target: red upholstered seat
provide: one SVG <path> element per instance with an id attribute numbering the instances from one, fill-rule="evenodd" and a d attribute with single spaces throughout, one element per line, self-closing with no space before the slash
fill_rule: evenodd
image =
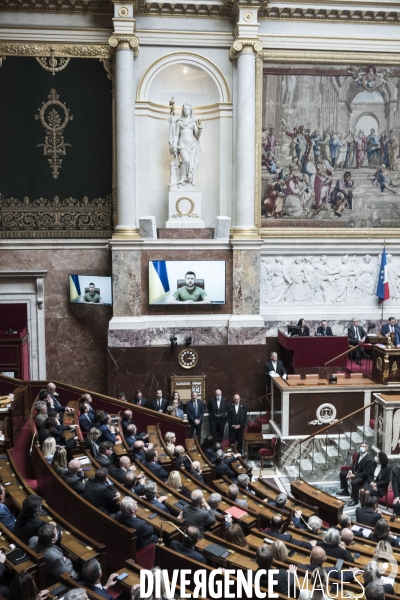
<path id="1" fill-rule="evenodd" d="M 153 568 L 155 563 L 155 544 L 149 544 L 136 552 L 136 562 L 141 566 L 149 570 Z"/>
<path id="2" fill-rule="evenodd" d="M 386 508 L 391 507 L 393 507 L 394 494 L 392 489 L 389 489 L 386 494 L 380 498 L 379 499 L 379 503 L 386 505 Z"/>
<path id="3" fill-rule="evenodd" d="M 268 424 L 270 420 L 270 415 L 269 411 L 266 411 L 266 414 L 263 416 L 259 416 L 257 419 L 257 423 L 261 424 L 260 425 L 264 424 Z"/>
<path id="4" fill-rule="evenodd" d="M 250 423 L 247 428 L 247 433 L 261 433 L 261 424 L 257 422 L 258 423 Z"/>
<path id="5" fill-rule="evenodd" d="M 262 448 L 259 450 L 259 454 L 261 461 L 261 472 L 263 469 L 264 459 L 271 459 L 274 467 L 275 452 L 276 450 L 277 439 L 276 437 L 272 437 L 271 439 L 270 448 Z"/>
<path id="6" fill-rule="evenodd" d="M 262 457 L 260 456 L 266 457 L 270 457 L 274 455 L 274 452 L 270 449 L 265 448 L 261 448 L 259 451 L 259 456 Z"/>
<path id="7" fill-rule="evenodd" d="M 369 422 L 369 427 L 372 429 L 374 429 L 375 425 L 375 420 L 373 419 L 372 418 Z"/>
<path id="8" fill-rule="evenodd" d="M 350 469 L 350 465 L 343 465 L 345 466 L 341 466 L 340 471 L 342 472 L 349 471 Z M 352 462 L 354 462 L 356 460 L 357 456 L 357 452 L 353 452 L 352 458 Z"/>

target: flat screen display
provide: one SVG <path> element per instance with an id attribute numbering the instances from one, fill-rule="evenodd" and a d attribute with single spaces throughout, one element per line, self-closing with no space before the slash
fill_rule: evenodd
<path id="1" fill-rule="evenodd" d="M 178 305 L 187 304 L 197 306 L 212 304 L 225 304 L 225 261 L 160 261 L 154 260 L 149 262 L 149 305 L 156 305 L 166 304 L 171 305 Z"/>
<path id="2" fill-rule="evenodd" d="M 93 305 L 103 305 L 112 306 L 112 278 L 110 277 L 87 275 L 73 275 L 69 275 L 69 286 L 70 302 L 75 303 Z"/>

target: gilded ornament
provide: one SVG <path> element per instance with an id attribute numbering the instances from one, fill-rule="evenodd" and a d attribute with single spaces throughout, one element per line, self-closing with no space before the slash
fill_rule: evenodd
<path id="1" fill-rule="evenodd" d="M 129 12 L 129 11 L 127 7 L 123 6 L 124 7 L 120 7 L 118 11 L 118 15 L 123 18 L 128 16 Z"/>
<path id="2" fill-rule="evenodd" d="M 382 367 L 383 363 L 382 364 L 382 359 L 381 357 L 377 357 L 376 363 L 376 367 L 378 371 L 382 371 Z"/>
<path id="3" fill-rule="evenodd" d="M 70 61 L 70 58 L 65 58 L 61 57 L 55 58 L 55 47 L 50 45 L 50 58 L 44 57 L 36 57 L 37 62 L 41 65 L 41 67 L 47 71 L 51 72 L 53 76 L 57 73 L 65 69 Z"/>
<path id="4" fill-rule="evenodd" d="M 254 14 L 250 11 L 246 11 L 248 12 L 244 13 L 243 19 L 247 22 L 249 23 L 253 21 L 254 19 Z"/>
<path id="5" fill-rule="evenodd" d="M 391 369 L 394 376 L 396 375 L 398 368 L 397 361 L 394 361 L 392 365 L 392 368 Z"/>
<path id="6" fill-rule="evenodd" d="M 182 196 L 176 202 L 175 207 L 177 212 L 179 216 L 190 216 L 193 212 L 195 206 L 193 201 L 192 199 L 188 197 Z M 180 207 L 180 203 L 184 201 L 190 202 L 190 206 L 189 210 L 185 211 L 181 210 Z"/>
<path id="7" fill-rule="evenodd" d="M 50 48 L 53 47 L 56 57 L 85 58 L 109 58 L 111 54 L 110 46 L 106 44 L 71 44 L 37 43 L 24 43 L 0 41 L 0 54 L 7 56 L 29 56 L 38 57 L 49 56 L 51 52 Z"/>
<path id="8" fill-rule="evenodd" d="M 1 67 L 4 60 L 6 60 L 6 57 L 2 56 L 0 56 L 0 67 Z"/>
<path id="9" fill-rule="evenodd" d="M 37 147 L 44 147 L 44 156 L 50 156 L 48 161 L 52 170 L 52 175 L 54 179 L 58 179 L 59 173 L 61 166 L 62 160 L 60 156 L 66 155 L 66 146 L 72 147 L 70 143 L 65 143 L 62 133 L 67 124 L 74 117 L 69 115 L 69 111 L 63 103 L 59 101 L 59 96 L 54 88 L 51 88 L 48 102 L 42 103 L 42 107 L 39 110 L 39 114 L 35 115 L 35 119 L 39 120 L 46 131 L 45 140 L 45 144 L 38 144 Z M 52 107 L 47 113 L 45 112 Z"/>

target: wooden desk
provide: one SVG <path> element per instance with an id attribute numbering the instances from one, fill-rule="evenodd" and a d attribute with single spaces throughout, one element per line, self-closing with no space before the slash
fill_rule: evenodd
<path id="1" fill-rule="evenodd" d="M 291 482 L 291 491 L 294 496 L 308 503 L 312 502 L 319 507 L 319 515 L 322 519 L 327 521 L 331 526 L 337 523 L 340 516 L 342 514 L 345 502 L 334 497 L 299 479 L 298 479 Z"/>
<path id="2" fill-rule="evenodd" d="M 278 341 L 283 359 L 286 364 L 293 369 L 305 367 L 323 367 L 326 363 L 347 350 L 349 345 L 347 336 L 329 336 L 289 337 L 284 333 L 278 330 Z"/>
<path id="3" fill-rule="evenodd" d="M 257 497 L 264 499 L 266 497 L 275 502 L 277 496 L 282 492 L 268 482 L 260 478 L 258 480 L 248 483 L 251 490 L 255 491 Z M 285 510 L 292 511 L 300 508 L 305 519 L 308 519 L 310 516 L 318 514 L 318 507 L 310 505 L 306 503 L 294 500 L 288 497 L 285 507 Z"/>

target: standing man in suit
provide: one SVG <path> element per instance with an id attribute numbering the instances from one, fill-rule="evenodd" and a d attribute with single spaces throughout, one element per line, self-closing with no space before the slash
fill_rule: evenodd
<path id="1" fill-rule="evenodd" d="M 150 408 L 158 412 L 166 413 L 166 410 L 168 405 L 168 401 L 164 398 L 163 397 L 163 392 L 161 389 L 157 389 L 156 392 L 156 399 L 150 403 Z"/>
<path id="2" fill-rule="evenodd" d="M 317 329 L 317 335 L 326 337 L 327 336 L 333 336 L 333 333 L 331 327 L 329 327 L 327 322 L 328 321 L 324 320 L 322 322 L 321 320 L 321 324 Z"/>
<path id="3" fill-rule="evenodd" d="M 201 436 L 201 431 L 204 418 L 204 405 L 202 401 L 198 399 L 198 395 L 197 392 L 193 392 L 191 401 L 188 402 L 186 406 L 187 416 L 189 423 L 190 427 L 189 438 L 193 438 L 195 434 L 200 440 Z"/>
<path id="4" fill-rule="evenodd" d="M 356 459 L 352 464 L 349 471 L 341 471 L 340 474 L 341 490 L 336 494 L 340 496 L 348 496 L 348 482 L 350 482 L 352 490 L 351 494 L 352 500 L 349 504 L 349 506 L 356 506 L 358 503 L 359 489 L 366 481 L 372 467 L 373 460 L 371 455 L 369 453 L 369 445 L 364 442 L 360 444 Z"/>
<path id="5" fill-rule="evenodd" d="M 143 406 L 141 407 L 149 408 L 147 399 L 143 397 L 141 390 L 137 390 L 136 393 L 135 398 L 129 402 L 138 406 Z"/>
<path id="6" fill-rule="evenodd" d="M 223 439 L 224 435 L 225 424 L 227 415 L 228 404 L 226 399 L 222 397 L 222 393 L 220 389 L 216 389 L 214 397 L 210 399 L 208 406 L 208 410 L 210 417 L 210 428 L 215 442 L 221 443 Z"/>
<path id="7" fill-rule="evenodd" d="M 247 408 L 241 402 L 240 396 L 237 394 L 233 396 L 234 404 L 228 407 L 228 415 L 229 433 L 230 445 L 236 444 L 239 453 L 242 453 L 244 430 L 247 420 Z"/>
<path id="8" fill-rule="evenodd" d="M 270 373 L 274 371 L 276 373 L 284 379 L 287 379 L 287 374 L 282 362 L 278 360 L 278 356 L 276 352 L 270 352 L 270 360 L 265 363 L 265 375 L 267 378 L 268 393 L 272 392 L 271 391 L 271 377 Z"/>
<path id="9" fill-rule="evenodd" d="M 349 344 L 358 346 L 355 352 L 356 360 L 357 364 L 361 366 L 361 356 L 366 356 L 365 351 L 359 345 L 360 343 L 364 343 L 367 337 L 367 333 L 362 326 L 358 325 L 358 319 L 353 317 L 352 321 L 352 325 L 348 329 L 348 336 Z"/>

